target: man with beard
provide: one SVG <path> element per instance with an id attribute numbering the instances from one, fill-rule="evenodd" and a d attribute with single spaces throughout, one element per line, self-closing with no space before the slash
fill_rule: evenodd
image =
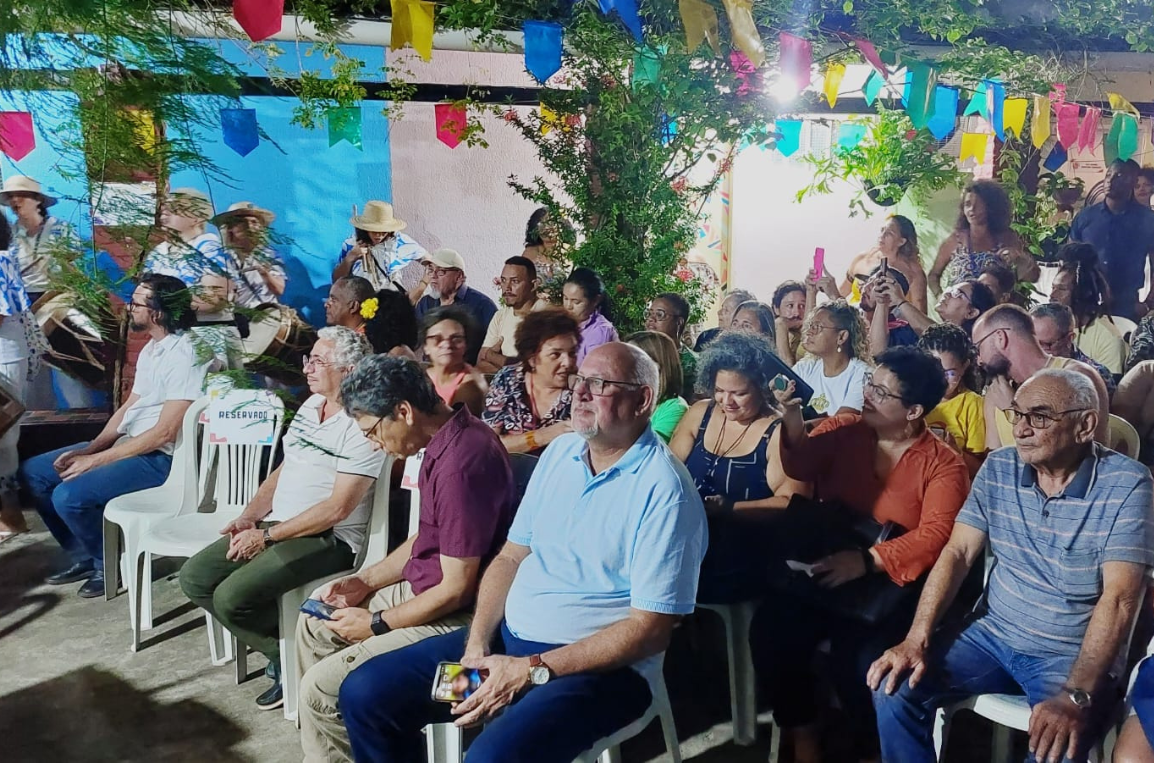
<path id="1" fill-rule="evenodd" d="M 500 277 L 500 283 L 504 305 L 498 310 L 489 324 L 478 359 L 477 369 L 484 373 L 495 373 L 501 368 L 517 361 L 517 354 L 514 342 L 514 334 L 522 319 L 531 312 L 548 307 L 548 301 L 536 298 L 538 289 L 537 270 L 532 260 L 522 256 L 514 256 L 506 261 Z"/>
<path id="2" fill-rule="evenodd" d="M 495 303 L 481 292 L 466 285 L 465 261 L 457 251 L 447 248 L 442 248 L 427 256 L 424 260 L 433 294 L 424 296 L 416 303 L 415 310 L 418 320 L 437 306 L 460 305 L 473 316 L 477 328 L 488 328 L 497 310 Z M 478 333 L 469 338 L 465 361 L 476 365 L 482 342 L 482 337 Z"/>
<path id="3" fill-rule="evenodd" d="M 1106 197 L 1104 201 L 1084 208 L 1075 218 L 1071 226 L 1070 242 L 1089 242 L 1097 251 L 1110 287 L 1115 312 L 1137 322 L 1154 303 L 1154 296 L 1148 297 L 1145 306 L 1138 301 L 1138 293 L 1145 281 L 1144 273 L 1147 259 L 1154 265 L 1154 211 L 1133 199 L 1139 168 L 1133 160 L 1116 159 L 1108 168 L 1105 175 Z"/>
<path id="4" fill-rule="evenodd" d="M 988 383 L 984 397 L 987 443 L 990 450 L 1015 444 L 1014 430 L 1004 411 L 1011 407 L 1015 387 L 1042 369 L 1070 369 L 1086 375 L 1093 383 L 1098 395 L 1098 418 L 1095 437 L 1099 442 L 1106 443 L 1108 431 L 1108 393 L 1102 378 L 1092 367 L 1073 359 L 1049 355 L 1041 348 L 1035 335 L 1032 318 L 1025 310 L 1009 304 L 996 307 L 982 316 L 974 326 L 973 335 L 979 365 L 985 374 Z"/>
<path id="5" fill-rule="evenodd" d="M 173 447 L 186 410 L 202 393 L 204 379 L 211 360 L 200 358 L 187 331 L 195 321 L 188 289 L 180 279 L 171 276 L 148 274 L 142 278 L 127 306 L 133 331 L 146 333 L 150 339 L 138 357 L 132 392 L 95 439 L 49 452 L 27 460 L 20 469 L 21 484 L 27 488 L 46 526 L 70 557 L 71 565 L 45 579 L 49 585 L 62 585 L 86 580 L 78 594 L 84 598 L 103 596 L 103 511 L 107 502 L 117 496 L 161 485 L 167 478 L 171 466 Z"/>

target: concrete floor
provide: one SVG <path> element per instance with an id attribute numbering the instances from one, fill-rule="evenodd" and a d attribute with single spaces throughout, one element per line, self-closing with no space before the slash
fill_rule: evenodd
<path id="1" fill-rule="evenodd" d="M 59 549 L 31 513 L 34 530 L 0 546 L 0 707 L 5 761 L 124 761 L 299 762 L 302 756 L 294 726 L 278 711 L 260 712 L 252 702 L 267 686 L 260 656 L 252 657 L 250 681 L 236 686 L 232 666 L 211 666 L 203 618 L 184 600 L 170 568 L 159 573 L 153 589 L 158 628 L 146 633 L 143 649 L 131 652 L 126 598 L 83 600 L 74 595 L 80 584 L 58 587 L 43 585 L 43 578 L 60 566 Z M 719 620 L 704 620 L 678 632 L 667 656 L 667 668 L 683 670 L 667 677 L 686 761 L 725 762 L 766 761 L 771 726 L 763 715 L 757 745 L 735 747 L 729 720 L 726 666 Z M 622 749 L 626 761 L 666 760 L 656 723 Z M 970 727 L 958 727 L 955 740 L 959 745 L 990 737 Z"/>

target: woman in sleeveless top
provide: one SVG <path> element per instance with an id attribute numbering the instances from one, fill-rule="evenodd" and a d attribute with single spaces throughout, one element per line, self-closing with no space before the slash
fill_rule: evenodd
<path id="1" fill-rule="evenodd" d="M 730 603 L 758 597 L 765 590 L 766 560 L 770 540 L 768 525 L 775 509 L 784 509 L 795 492 L 808 493 L 808 487 L 787 477 L 780 467 L 777 427 L 780 422 L 769 389 L 768 372 L 773 355 L 768 339 L 751 333 L 727 332 L 718 337 L 702 354 L 699 378 L 703 391 L 714 393 L 712 400 L 703 400 L 692 406 L 678 426 L 670 444 L 672 451 L 685 463 L 704 502 L 709 519 L 710 543 L 702 566 L 698 596 L 699 601 Z"/>
<path id="2" fill-rule="evenodd" d="M 461 307 L 450 305 L 432 310 L 423 316 L 419 335 L 424 343 L 424 351 L 429 363 L 427 374 L 441 398 L 451 407 L 459 403 L 464 405 L 475 415 L 479 417 L 483 409 L 487 385 L 484 377 L 465 362 L 468 338 L 472 336 L 473 321 L 471 315 Z"/>

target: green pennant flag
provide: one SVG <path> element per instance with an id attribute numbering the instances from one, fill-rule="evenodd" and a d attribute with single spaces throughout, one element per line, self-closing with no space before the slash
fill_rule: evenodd
<path id="1" fill-rule="evenodd" d="M 934 103 L 933 96 L 936 85 L 937 72 L 927 63 L 915 61 L 907 62 L 908 101 L 906 109 L 914 128 L 918 130 L 924 128 L 933 115 Z"/>
<path id="2" fill-rule="evenodd" d="M 973 96 L 964 111 L 963 116 L 967 116 L 977 113 L 984 119 L 989 120 L 989 115 L 987 93 L 987 82 L 983 81 L 974 92 Z"/>
<path id="3" fill-rule="evenodd" d="M 865 83 L 864 88 L 864 97 L 868 105 L 872 106 L 885 85 L 885 79 L 877 70 L 872 70 Z"/>
<path id="4" fill-rule="evenodd" d="M 1121 124 L 1117 139 L 1117 153 L 1119 159 L 1128 160 L 1138 151 L 1138 127 L 1137 120 L 1134 115 L 1127 113 L 1116 113 L 1114 121 Z"/>
<path id="5" fill-rule="evenodd" d="M 1120 137 L 1122 130 L 1121 114 L 1116 113 L 1112 121 L 1111 127 L 1109 132 L 1103 143 L 1103 147 L 1104 159 L 1107 166 L 1120 157 L 1119 144 Z"/>
<path id="6" fill-rule="evenodd" d="M 333 107 L 327 110 L 329 146 L 331 147 L 343 140 L 347 140 L 349 144 L 358 149 L 362 149 L 362 113 L 360 107 L 342 108 Z"/>
<path id="7" fill-rule="evenodd" d="M 634 68 L 632 80 L 632 86 L 634 90 L 644 85 L 652 85 L 658 83 L 661 67 L 661 61 L 667 46 L 661 45 L 655 48 L 647 45 L 636 48 L 633 64 Z"/>

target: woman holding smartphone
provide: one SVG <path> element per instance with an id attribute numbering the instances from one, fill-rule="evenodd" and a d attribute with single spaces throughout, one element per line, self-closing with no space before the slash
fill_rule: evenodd
<path id="1" fill-rule="evenodd" d="M 947 380 L 947 390 L 940 403 L 926 417 L 928 428 L 960 453 L 972 477 L 976 475 L 986 455 L 984 406 L 975 351 L 969 333 L 951 322 L 931 326 L 922 333 L 918 346 L 933 355 L 941 364 Z"/>

